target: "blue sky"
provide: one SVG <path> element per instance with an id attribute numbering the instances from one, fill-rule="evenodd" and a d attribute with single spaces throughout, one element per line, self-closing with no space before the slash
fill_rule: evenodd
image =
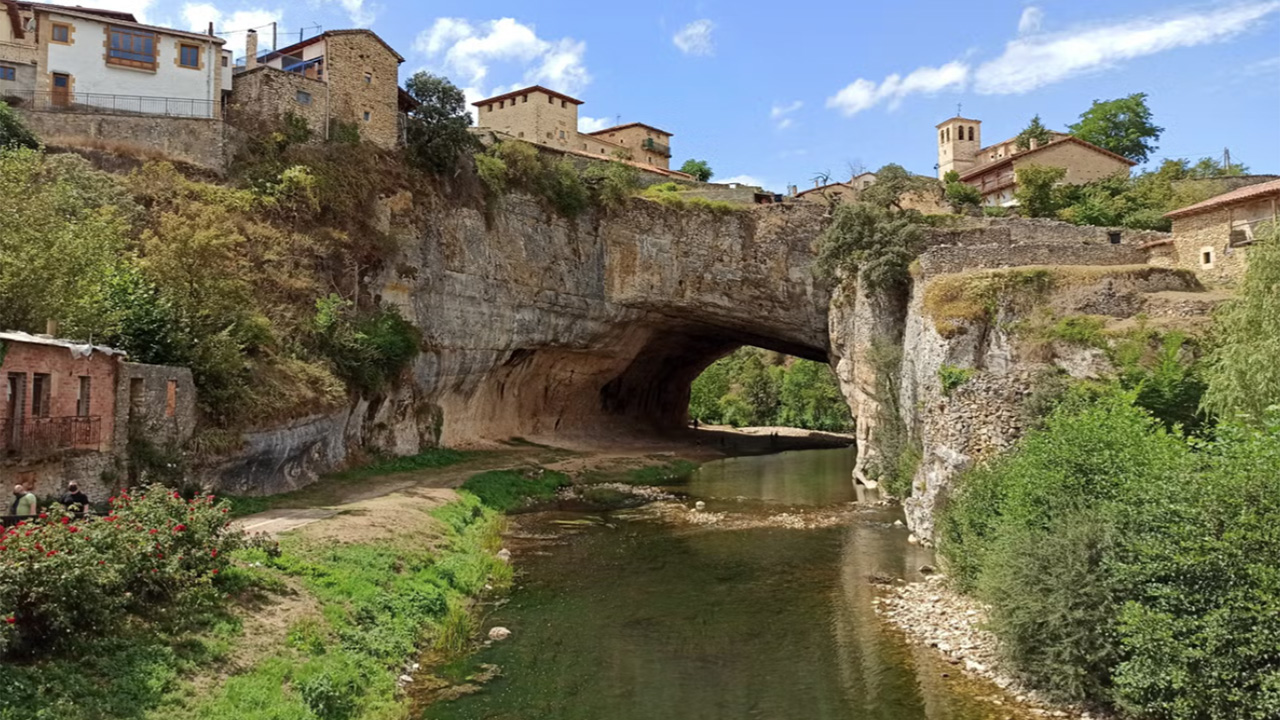
<path id="1" fill-rule="evenodd" d="M 242 29 L 275 21 L 292 37 L 302 26 L 371 27 L 404 55 L 403 78 L 422 68 L 448 76 L 474 99 L 535 82 L 578 96 L 585 130 L 616 122 L 642 121 L 673 132 L 674 163 L 693 157 L 708 160 L 720 178 L 754 178 L 779 191 L 789 184 L 810 185 L 816 173 L 847 176 L 851 167 L 876 168 L 891 161 L 930 175 L 936 160 L 934 125 L 957 112 L 982 121 L 985 143 L 1015 135 L 1035 113 L 1056 130 L 1071 122 L 1094 100 L 1148 92 L 1157 123 L 1166 128 L 1157 157 L 1220 155 L 1224 147 L 1255 171 L 1280 174 L 1280 0 L 1189 3 L 1176 0 L 1082 0 L 903 2 L 841 2 L 795 6 L 754 0 L 655 0 L 637 3 L 465 0 L 246 0 L 186 2 L 163 0 L 90 0 L 81 3 L 131 10 L 149 22 L 203 29 L 211 20 L 237 49 L 243 46 Z"/>

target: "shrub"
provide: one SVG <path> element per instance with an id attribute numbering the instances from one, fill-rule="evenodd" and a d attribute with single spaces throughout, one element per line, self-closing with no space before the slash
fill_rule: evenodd
<path id="1" fill-rule="evenodd" d="M 39 146 L 38 140 L 26 125 L 7 103 L 0 101 L 0 149 L 11 148 L 25 148 L 34 149 Z"/>
<path id="2" fill-rule="evenodd" d="M 314 330 L 321 352 L 331 360 L 337 373 L 355 389 L 364 392 L 377 392 L 384 388 L 400 374 L 417 355 L 419 338 L 418 330 L 402 317 L 397 308 L 382 308 L 366 313 L 353 312 L 353 303 L 332 294 L 317 301 Z"/>
<path id="3" fill-rule="evenodd" d="M 713 177 L 714 173 L 708 163 L 704 160 L 690 159 L 684 162 L 680 169 L 681 172 L 691 175 L 697 180 L 701 182 L 708 182 Z"/>
<path id="4" fill-rule="evenodd" d="M 1164 720 L 1261 720 L 1280 715 L 1280 576 L 1274 560 L 1280 553 L 1280 537 L 1275 530 L 1280 513 L 1280 416 L 1273 412 L 1255 427 L 1226 426 L 1219 431 L 1219 440 L 1206 447 L 1194 481 L 1158 484 L 1145 504 L 1135 504 L 1126 518 L 1126 548 L 1113 565 L 1119 584 L 1126 589 L 1118 626 L 1125 656 L 1115 671 L 1119 704 L 1136 714 Z"/>
<path id="5" fill-rule="evenodd" d="M 475 159 L 477 174 L 484 186 L 488 197 L 499 197 L 506 193 L 507 187 L 508 168 L 502 158 L 486 153 L 475 155 Z"/>
<path id="6" fill-rule="evenodd" d="M 1018 202 L 1020 212 L 1029 217 L 1053 217 L 1066 204 L 1057 185 L 1067 176 L 1065 168 L 1032 165 L 1018 169 L 1016 173 L 1017 185 L 1015 191 L 1015 197 Z"/>
<path id="7" fill-rule="evenodd" d="M 468 112 L 464 93 L 446 78 L 419 71 L 405 83 L 405 90 L 417 103 L 409 112 L 406 123 L 406 153 L 411 163 L 426 171 L 440 173 L 451 171 L 461 156 L 476 149 L 477 143 L 470 133 L 471 117 Z"/>
<path id="8" fill-rule="evenodd" d="M 594 163 L 584 171 L 584 178 L 598 204 L 607 209 L 613 209 L 621 207 L 629 197 L 635 194 L 640 185 L 638 169 L 623 163 L 609 162 L 611 163 Z"/>
<path id="9" fill-rule="evenodd" d="M 943 364 L 938 371 L 938 375 L 941 386 L 942 393 L 946 396 L 950 396 L 955 390 L 969 381 L 972 377 L 975 371 L 970 368 L 963 368 L 947 364 Z"/>
<path id="10" fill-rule="evenodd" d="M 1001 206 L 984 206 L 982 210 L 984 217 L 1001 218 L 1009 217 L 1011 214 L 1009 208 Z"/>
<path id="11" fill-rule="evenodd" d="M 17 653 L 65 648 L 81 634 L 106 635 L 131 615 L 147 614 L 156 603 L 176 604 L 188 611 L 216 603 L 218 574 L 227 567 L 228 553 L 244 544 L 243 534 L 226 526 L 227 510 L 210 495 L 185 501 L 178 493 L 154 486 L 112 498 L 110 514 L 100 518 L 74 518 L 53 510 L 41 518 L 9 528 L 0 544 L 0 616 L 8 621 L 0 625 L 0 652 Z"/>
<path id="12" fill-rule="evenodd" d="M 909 279 L 908 267 L 923 248 L 924 234 L 916 220 L 918 214 L 888 210 L 868 203 L 840 204 L 835 210 L 832 223 L 824 232 L 819 242 L 818 270 L 827 277 L 842 277 L 850 281 L 856 279 L 872 290 L 898 288 Z"/>

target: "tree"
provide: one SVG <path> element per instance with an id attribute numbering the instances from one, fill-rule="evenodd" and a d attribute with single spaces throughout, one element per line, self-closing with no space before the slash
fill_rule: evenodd
<path id="1" fill-rule="evenodd" d="M 1032 119 L 1026 128 L 1023 129 L 1016 138 L 1016 145 L 1018 149 L 1023 150 L 1031 149 L 1033 144 L 1039 146 L 1049 143 L 1052 139 L 1052 134 L 1042 123 L 1039 115 L 1037 113 Z"/>
<path id="2" fill-rule="evenodd" d="M 1280 348 L 1280 294 L 1275 289 L 1280 286 L 1280 228 L 1272 227 L 1268 237 L 1259 239 L 1249 248 L 1248 267 L 1237 297 L 1226 306 L 1217 324 L 1219 343 L 1208 359 L 1206 376 L 1208 387 L 1204 399 L 1204 406 L 1225 421 L 1234 420 L 1261 423 L 1268 407 L 1280 404 Z"/>
<path id="3" fill-rule="evenodd" d="M 34 149 L 39 146 L 38 140 L 34 135 L 7 103 L 0 101 L 0 148 L 10 148 L 21 147 Z"/>
<path id="4" fill-rule="evenodd" d="M 409 157 L 413 163 L 423 169 L 435 172 L 446 172 L 454 167 L 460 155 L 475 148 L 476 142 L 469 132 L 471 117 L 466 108 L 466 101 L 463 92 L 444 77 L 421 71 L 411 77 L 406 84 L 406 90 L 418 103 L 408 114 L 407 131 L 407 145 Z"/>
<path id="5" fill-rule="evenodd" d="M 1043 166 L 1029 166 L 1016 170 L 1016 188 L 1014 194 L 1022 213 L 1029 217 L 1054 217 L 1064 204 L 1056 186 L 1066 177 L 1066 168 Z"/>
<path id="6" fill-rule="evenodd" d="M 856 278 L 872 289 L 885 289 L 901 285 L 907 281 L 909 264 L 916 258 L 923 246 L 924 236 L 912 213 L 897 212 L 864 202 L 842 204 L 835 209 L 833 221 L 821 237 L 819 248 L 819 269 L 829 276 L 842 276 L 849 279 Z M 866 193 L 879 186 L 878 182 L 869 187 Z"/>
<path id="7" fill-rule="evenodd" d="M 1103 101 L 1095 100 L 1090 109 L 1081 114 L 1079 122 L 1067 127 L 1070 133 L 1080 139 L 1139 163 L 1144 163 L 1157 148 L 1156 143 L 1164 129 L 1152 123 L 1152 114 L 1147 104 L 1145 93 L 1136 93 L 1126 97 Z"/>
<path id="8" fill-rule="evenodd" d="M 707 182 L 713 177 L 714 173 L 708 163 L 703 160 L 689 159 L 681 166 L 680 171 L 693 176 L 697 180 L 701 182 Z"/>
<path id="9" fill-rule="evenodd" d="M 901 203 L 905 196 L 915 193 L 926 193 L 932 190 L 936 192 L 937 181 L 929 177 L 914 175 L 898 164 L 888 164 L 876 171 L 876 181 L 862 192 L 861 201 L 883 208 L 892 208 L 900 211 L 904 208 Z"/>
<path id="10" fill-rule="evenodd" d="M 982 203 L 982 194 L 978 188 L 960 181 L 958 172 L 953 170 L 947 172 L 944 176 L 943 181 L 945 185 L 945 197 L 955 212 L 962 212 L 971 208 L 978 208 Z"/>

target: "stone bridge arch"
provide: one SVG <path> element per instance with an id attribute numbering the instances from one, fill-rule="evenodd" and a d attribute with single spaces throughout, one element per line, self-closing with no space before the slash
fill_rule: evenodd
<path id="1" fill-rule="evenodd" d="M 707 365 L 742 345 L 752 345 L 823 362 L 829 360 L 828 289 L 814 276 L 814 243 L 825 225 L 823 209 L 806 205 L 764 206 L 733 211 L 672 207 L 637 199 L 613 213 L 593 212 L 571 221 L 555 215 L 531 197 L 508 196 L 490 217 L 469 208 L 451 211 L 407 245 L 401 267 L 385 285 L 384 297 L 399 304 L 423 332 L 423 353 L 414 370 L 413 397 L 398 397 L 404 412 L 432 413 L 438 440 L 448 445 L 483 438 L 547 438 L 640 433 L 683 426 L 690 383 Z"/>

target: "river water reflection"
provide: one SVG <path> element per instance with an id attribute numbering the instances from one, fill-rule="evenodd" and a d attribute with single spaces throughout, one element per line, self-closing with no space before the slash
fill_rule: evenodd
<path id="1" fill-rule="evenodd" d="M 916 578 L 916 568 L 931 560 L 926 551 L 907 544 L 905 529 L 894 526 L 895 508 L 856 511 L 846 525 L 816 529 L 765 527 L 727 530 L 709 526 L 677 526 L 623 512 L 605 515 L 608 526 L 593 526 L 552 545 L 515 546 L 519 577 L 509 603 L 492 613 L 484 627 L 507 626 L 514 636 L 479 652 L 470 662 L 497 664 L 503 674 L 475 694 L 428 707 L 423 717 L 438 719 L 727 720 L 760 719 L 971 720 L 1012 715 L 974 696 L 955 670 L 924 650 L 910 648 L 874 615 L 872 578 Z M 708 502 L 708 510 L 769 516 L 795 506 L 845 505 L 857 497 L 849 481 L 853 450 L 819 450 L 720 461 L 706 465 L 680 490 Z M 527 533 L 549 528 L 566 513 L 541 513 L 519 519 Z"/>

